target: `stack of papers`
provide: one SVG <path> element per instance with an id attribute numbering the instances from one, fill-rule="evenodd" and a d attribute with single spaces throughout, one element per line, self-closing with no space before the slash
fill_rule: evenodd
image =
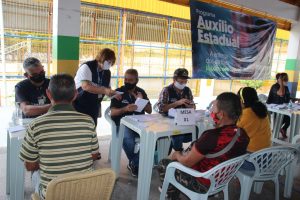
<path id="1" fill-rule="evenodd" d="M 142 112 L 146 105 L 148 104 L 149 100 L 141 99 L 142 98 L 137 98 L 135 102 L 135 105 L 137 105 L 137 109 L 134 111 L 138 112 Z"/>

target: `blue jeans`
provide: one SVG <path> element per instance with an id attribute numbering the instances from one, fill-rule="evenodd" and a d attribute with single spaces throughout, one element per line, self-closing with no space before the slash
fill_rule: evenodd
<path id="1" fill-rule="evenodd" d="M 192 140 L 192 134 L 183 134 L 185 135 L 172 136 L 172 144 L 171 144 L 173 149 L 176 151 L 182 151 L 183 149 L 183 143 L 191 142 Z"/>
<path id="2" fill-rule="evenodd" d="M 245 160 L 241 167 L 242 169 L 250 171 L 254 171 L 255 169 L 255 165 L 254 167 L 253 163 L 249 162 L 250 161 Z"/>
<path id="3" fill-rule="evenodd" d="M 124 136 L 123 143 L 123 150 L 124 150 L 127 157 L 129 161 L 129 163 L 133 165 L 133 166 L 138 168 L 139 164 L 139 152 L 135 153 L 134 154 L 135 140 L 137 138 L 139 138 L 139 136 L 137 133 L 130 129 L 125 126 Z M 119 130 L 119 125 L 117 128 L 117 133 Z"/>

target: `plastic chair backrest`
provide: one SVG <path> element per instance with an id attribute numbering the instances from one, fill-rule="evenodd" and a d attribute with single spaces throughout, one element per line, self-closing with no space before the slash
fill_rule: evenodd
<path id="1" fill-rule="evenodd" d="M 158 102 L 156 102 L 153 106 L 153 110 L 158 113 L 159 113 L 159 111 Z"/>
<path id="2" fill-rule="evenodd" d="M 263 102 L 261 103 L 266 103 L 266 102 L 268 98 L 268 96 L 264 94 L 259 94 L 258 97 L 259 101 Z"/>
<path id="3" fill-rule="evenodd" d="M 109 200 L 111 196 L 114 186 L 116 177 L 113 169 L 100 169 L 93 171 L 84 173 L 80 172 L 66 174 L 58 177 L 54 179 L 48 184 L 46 194 L 46 200 L 94 200 L 98 199 L 105 200 Z"/>
<path id="4" fill-rule="evenodd" d="M 279 173 L 281 169 L 282 169 L 293 161 L 297 155 L 297 151 L 295 148 L 286 146 L 276 146 L 274 147 L 266 148 L 262 150 L 252 153 L 249 158 L 248 161 L 252 163 L 255 167 L 255 172 L 253 177 L 258 179 L 261 178 L 274 176 L 278 176 Z"/>
<path id="5" fill-rule="evenodd" d="M 110 113 L 111 111 L 109 106 L 105 111 L 104 115 L 106 120 L 110 123 L 112 129 L 116 129 L 116 125 L 114 121 L 111 119 Z"/>
<path id="6" fill-rule="evenodd" d="M 210 194 L 214 194 L 223 190 L 225 186 L 226 186 L 236 173 L 239 169 L 240 167 L 243 163 L 245 159 L 249 157 L 249 153 L 244 155 L 240 156 L 221 163 L 221 164 L 218 165 L 207 171 L 203 177 L 210 180 L 210 187 L 208 193 Z"/>

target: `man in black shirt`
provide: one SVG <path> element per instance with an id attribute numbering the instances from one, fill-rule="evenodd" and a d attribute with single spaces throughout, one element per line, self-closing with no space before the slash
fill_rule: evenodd
<path id="1" fill-rule="evenodd" d="M 149 100 L 144 90 L 136 86 L 138 82 L 138 74 L 137 70 L 133 69 L 128 69 L 125 73 L 124 82 L 124 86 L 121 87 L 115 90 L 123 93 L 121 99 L 119 100 L 115 98 L 111 100 L 111 106 L 110 104 L 111 112 L 111 117 L 115 122 L 117 126 L 117 130 L 119 129 L 120 123 L 121 118 L 127 115 L 138 115 L 145 114 L 145 112 L 149 114 L 153 111 L 150 102 L 146 106 L 142 112 L 136 112 L 137 107 L 135 104 L 136 99 L 139 98 Z M 132 176 L 137 176 L 138 172 L 139 158 L 139 152 L 134 152 L 134 149 L 136 138 L 140 138 L 138 134 L 129 128 L 125 128 L 124 138 L 123 143 L 123 148 L 129 161 L 127 167 L 131 172 Z"/>
<path id="2" fill-rule="evenodd" d="M 46 90 L 49 84 L 49 79 L 46 78 L 44 69 L 41 63 L 38 59 L 33 57 L 29 57 L 23 62 L 23 67 L 25 71 L 24 75 L 27 79 L 20 82 L 15 86 L 15 102 L 19 104 L 22 111 L 23 118 L 31 118 L 36 117 L 43 114 L 47 112 L 51 105 L 49 100 L 46 94 Z"/>

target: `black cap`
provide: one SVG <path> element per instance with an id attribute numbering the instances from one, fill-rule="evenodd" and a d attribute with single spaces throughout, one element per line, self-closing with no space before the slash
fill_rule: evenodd
<path id="1" fill-rule="evenodd" d="M 175 78 L 179 78 L 190 79 L 190 77 L 188 75 L 188 70 L 184 68 L 179 68 L 175 70 L 173 78 L 174 77 Z"/>

